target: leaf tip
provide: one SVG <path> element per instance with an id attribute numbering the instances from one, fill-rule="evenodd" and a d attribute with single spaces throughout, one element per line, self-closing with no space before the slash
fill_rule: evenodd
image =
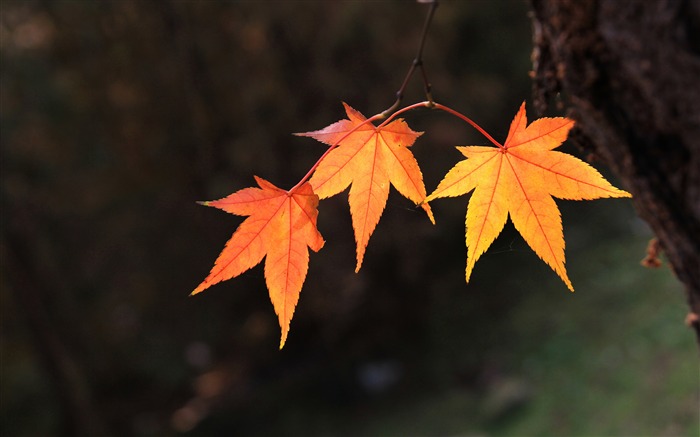
<path id="1" fill-rule="evenodd" d="M 565 275 L 560 275 L 560 276 L 569 290 L 569 291 L 573 293 L 574 292 L 574 288 L 566 273 L 563 274 Z"/>
<path id="2" fill-rule="evenodd" d="M 190 294 L 189 296 L 193 296 L 202 292 L 206 290 L 211 287 L 211 286 L 220 282 L 222 278 L 214 276 L 210 273 Z"/>
<path id="3" fill-rule="evenodd" d="M 363 263 L 365 253 L 366 245 L 363 247 L 359 245 L 359 242 L 356 248 L 356 263 L 355 274 L 359 273 Z"/>
<path id="4" fill-rule="evenodd" d="M 191 297 L 200 293 L 210 286 L 207 284 L 204 282 L 203 282 L 192 291 L 189 295 L 189 297 Z"/>
<path id="5" fill-rule="evenodd" d="M 474 265 L 475 264 L 468 259 L 467 265 L 465 271 L 465 281 L 467 284 L 469 283 L 472 272 Z"/>
<path id="6" fill-rule="evenodd" d="M 288 320 L 282 320 L 281 318 L 279 319 L 281 331 L 281 335 L 280 339 L 279 350 L 282 350 L 286 343 L 290 329 L 291 319 L 291 315 Z"/>
<path id="7" fill-rule="evenodd" d="M 429 204 L 425 200 L 419 204 L 424 210 L 428 216 L 428 217 L 430 221 L 434 226 L 436 224 L 433 212 Z"/>

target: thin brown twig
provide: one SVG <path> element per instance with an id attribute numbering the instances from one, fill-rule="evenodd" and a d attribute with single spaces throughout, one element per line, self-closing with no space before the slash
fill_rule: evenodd
<path id="1" fill-rule="evenodd" d="M 418 1 L 421 3 L 429 3 L 430 5 L 423 28 L 422 33 L 416 55 L 411 64 L 404 79 L 400 88 L 396 93 L 396 100 L 392 105 L 380 113 L 385 117 L 389 115 L 398 108 L 403 98 L 406 87 L 416 68 L 420 68 L 424 84 L 424 89 L 427 101 L 430 102 L 429 108 L 433 105 L 432 90 L 432 86 L 428 78 L 423 62 L 422 56 L 428 31 L 438 4 L 438 0 L 426 1 Z"/>

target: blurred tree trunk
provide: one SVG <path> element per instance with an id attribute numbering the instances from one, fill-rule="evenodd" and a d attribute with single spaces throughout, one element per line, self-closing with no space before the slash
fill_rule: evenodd
<path id="1" fill-rule="evenodd" d="M 531 0 L 534 12 L 532 17 L 534 29 L 533 76 L 538 110 L 543 111 L 552 99 L 561 97 L 572 110 L 571 116 L 577 121 L 577 129 L 571 136 L 578 144 L 611 167 L 626 189 L 634 195 L 633 201 L 638 213 L 653 229 L 678 279 L 685 285 L 691 312 L 688 318 L 700 341 L 700 324 L 697 317 L 700 313 L 700 0 L 640 0 L 634 1 L 606 0 Z"/>

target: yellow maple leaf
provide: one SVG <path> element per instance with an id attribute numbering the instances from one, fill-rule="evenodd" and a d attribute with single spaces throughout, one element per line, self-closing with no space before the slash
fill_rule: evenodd
<path id="1" fill-rule="evenodd" d="M 468 282 L 476 262 L 501 232 L 509 215 L 515 227 L 538 256 L 546 262 L 560 277 L 570 290 L 574 290 L 565 268 L 564 241 L 560 212 L 552 197 L 574 200 L 585 200 L 609 197 L 632 197 L 629 193 L 614 187 L 593 167 L 573 156 L 555 150 L 566 138 L 575 121 L 561 117 L 539 119 L 527 126 L 524 102 L 512 123 L 505 143 L 497 147 L 483 146 L 456 147 L 467 159 L 459 162 L 450 170 L 434 192 L 425 199 L 426 203 L 436 198 L 460 196 L 475 190 L 469 201 L 466 219 L 466 235 L 467 255 L 466 278 Z"/>

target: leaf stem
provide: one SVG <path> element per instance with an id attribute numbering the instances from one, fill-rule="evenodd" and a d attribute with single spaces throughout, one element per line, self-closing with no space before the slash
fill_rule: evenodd
<path id="1" fill-rule="evenodd" d="M 394 112 L 383 121 L 378 127 L 383 127 L 395 118 L 405 112 L 421 107 L 438 109 L 449 113 L 461 119 L 469 124 L 478 131 L 492 143 L 499 148 L 504 148 L 504 146 L 497 141 L 487 132 L 475 122 L 465 115 L 449 107 L 433 101 L 425 101 L 413 104 L 412 104 Z"/>
<path id="2" fill-rule="evenodd" d="M 468 117 L 461 113 L 453 109 L 438 103 L 433 102 L 432 106 L 436 109 L 442 110 L 451 114 L 461 119 L 469 124 L 473 127 L 488 139 L 492 143 L 496 146 L 502 149 L 505 147 L 497 141 L 489 134 L 475 122 Z"/>
<path id="3" fill-rule="evenodd" d="M 405 112 L 421 107 L 432 108 L 436 103 L 429 101 L 421 101 L 423 102 L 416 103 L 405 107 L 401 109 L 394 112 L 385 119 L 378 127 L 379 128 L 383 127 L 393 120 L 395 118 Z M 377 115 L 382 115 L 385 113 L 383 112 Z"/>

